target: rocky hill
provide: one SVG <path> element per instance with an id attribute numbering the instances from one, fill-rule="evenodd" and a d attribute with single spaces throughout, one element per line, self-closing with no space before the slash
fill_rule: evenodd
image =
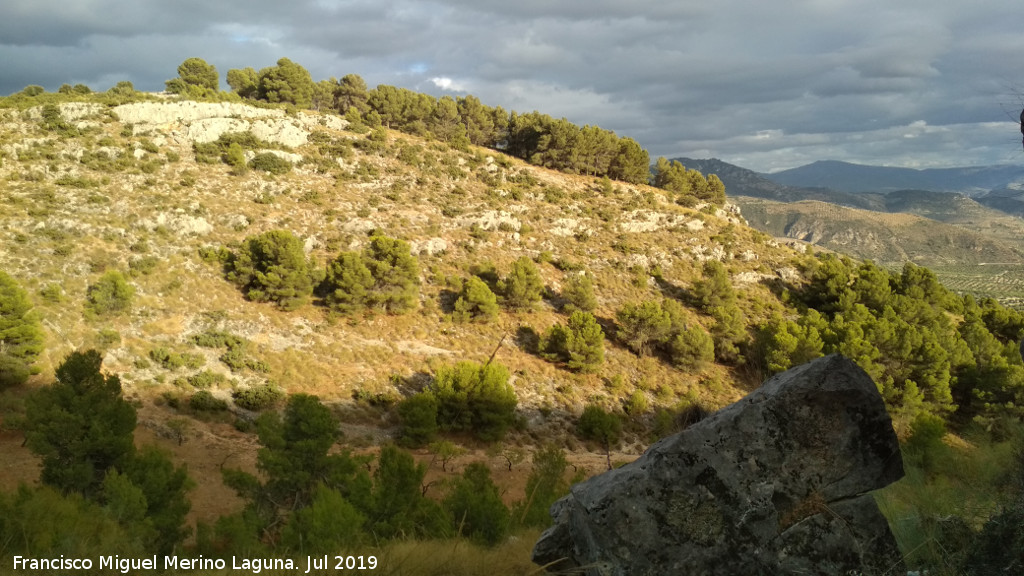
<path id="1" fill-rule="evenodd" d="M 748 308 L 757 300 L 775 301 L 762 280 L 794 275 L 795 251 L 746 226 L 738 211 L 710 206 L 682 207 L 658 189 L 545 170 L 484 148 L 459 149 L 393 131 L 356 133 L 339 116 L 236 104 L 156 101 L 111 106 L 88 103 L 61 103 L 58 116 L 42 107 L 0 111 L 3 244 L 0 265 L 33 294 L 47 334 L 42 379 L 70 350 L 95 347 L 105 350 L 105 368 L 121 375 L 131 394 L 146 404 L 162 404 L 194 376 L 207 371 L 219 376 L 213 394 L 227 400 L 232 389 L 273 381 L 289 391 L 310 392 L 349 408 L 352 419 L 388 435 L 395 423 L 379 408 L 422 386 L 422 376 L 460 360 L 486 361 L 491 355 L 510 368 L 529 433 L 572 432 L 573 419 L 585 403 L 596 399 L 615 404 L 634 394 L 653 407 L 675 405 L 682 397 L 719 406 L 741 395 L 729 370 L 716 364 L 697 371 L 681 370 L 608 341 L 605 362 L 596 374 L 574 374 L 530 351 L 529 336 L 563 320 L 561 292 L 569 279 L 585 271 L 595 279 L 598 318 L 611 339 L 616 311 L 624 305 L 690 288 L 706 260 L 724 261 Z M 300 236 L 309 257 L 321 267 L 343 250 L 361 250 L 375 231 L 408 241 L 420 267 L 419 301 L 414 313 L 340 316 L 314 304 L 290 312 L 249 300 L 208 255 L 222 248 L 235 249 L 246 237 L 280 228 Z M 503 311 L 492 323 L 456 323 L 451 316 L 460 280 L 484 268 L 503 276 L 521 255 L 537 261 L 547 296 L 532 312 Z M 136 293 L 130 313 L 96 317 L 83 310 L 89 288 L 109 269 L 124 272 Z M 288 165 L 279 175 L 253 169 L 240 176 L 203 146 L 231 134 L 251 137 L 246 158 L 272 153 Z M 222 350 L 196 346 L 195 336 L 218 330 L 249 340 L 261 370 L 231 370 L 220 358 Z M 190 369 L 160 361 L 164 353 L 198 357 Z M 173 413 L 157 406 L 150 424 L 163 431 L 161 419 Z M 694 311 L 691 321 L 708 327 L 712 321 Z"/>

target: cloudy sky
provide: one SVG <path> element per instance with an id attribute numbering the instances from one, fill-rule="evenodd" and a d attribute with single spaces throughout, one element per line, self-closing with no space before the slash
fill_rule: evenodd
<path id="1" fill-rule="evenodd" d="M 183 60 L 196 55 L 215 65 L 223 77 L 230 68 L 271 66 L 283 55 L 309 68 L 315 80 L 357 73 L 370 85 L 391 84 L 439 95 L 473 93 L 486 103 L 520 111 L 537 110 L 581 124 L 595 124 L 637 139 L 653 156 L 715 157 L 756 170 L 773 171 L 824 159 L 909 167 L 928 167 L 1024 163 L 1018 119 L 1024 100 L 1024 4 L 1019 0 L 715 0 L 273 0 L 1 0 L 0 5 L 0 95 L 37 83 L 53 91 L 63 83 L 84 83 L 99 91 L 127 79 L 143 90 L 160 90 Z"/>

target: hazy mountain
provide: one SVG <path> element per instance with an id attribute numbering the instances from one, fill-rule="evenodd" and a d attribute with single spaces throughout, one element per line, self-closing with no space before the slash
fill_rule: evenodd
<path id="1" fill-rule="evenodd" d="M 767 179 L 781 185 L 799 187 L 826 187 L 839 191 L 852 193 L 867 192 L 889 192 L 904 189 L 913 189 L 961 193 L 971 196 L 984 195 L 993 189 L 1006 187 L 1015 183 L 1024 182 L 1024 166 L 1012 165 L 1001 165 L 940 169 L 915 169 L 862 165 L 830 160 L 816 162 L 800 167 L 769 174 L 762 174 Z"/>
<path id="2" fill-rule="evenodd" d="M 716 159 L 674 158 L 688 168 L 697 170 L 704 174 L 716 174 L 725 184 L 728 196 L 745 196 L 785 202 L 793 202 L 805 200 L 814 200 L 870 210 L 885 210 L 884 198 L 879 194 L 854 194 L 823 187 L 811 187 L 793 186 L 779 183 L 762 174 Z"/>

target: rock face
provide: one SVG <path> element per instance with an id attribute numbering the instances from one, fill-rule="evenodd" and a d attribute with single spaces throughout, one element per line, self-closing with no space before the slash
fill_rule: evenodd
<path id="1" fill-rule="evenodd" d="M 747 397 L 678 433 L 659 441 L 635 462 L 583 482 L 551 507 L 554 525 L 540 537 L 533 551 L 534 562 L 561 570 L 578 567 L 580 573 L 606 576 L 684 574 L 716 575 L 755 574 L 893 574 L 903 566 L 889 526 L 869 493 L 902 478 L 903 467 L 897 439 L 879 393 L 868 375 L 848 359 L 833 354 L 775 376 Z"/>

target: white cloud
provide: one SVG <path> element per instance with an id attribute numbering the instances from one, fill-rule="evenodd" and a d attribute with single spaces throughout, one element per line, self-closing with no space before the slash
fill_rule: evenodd
<path id="1" fill-rule="evenodd" d="M 455 92 L 466 92 L 467 90 L 463 84 L 448 77 L 432 77 L 430 80 L 434 85 L 444 91 Z"/>

